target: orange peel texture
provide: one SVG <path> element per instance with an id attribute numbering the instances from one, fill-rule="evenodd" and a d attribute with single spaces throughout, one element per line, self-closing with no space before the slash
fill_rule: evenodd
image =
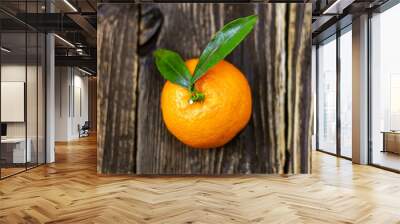
<path id="1" fill-rule="evenodd" d="M 223 60 L 207 71 L 195 84 L 195 88 L 206 96 L 202 102 L 189 103 L 190 96 L 190 92 L 185 88 L 167 81 L 163 88 L 161 98 L 161 108 L 164 122 L 168 130 L 179 140 L 189 146 L 196 148 L 213 148 L 222 146 L 234 138 L 246 125 L 251 118 L 252 105 L 251 90 L 247 80 L 243 74 L 233 65 L 228 62 Z M 199 59 L 192 59 L 185 62 L 192 75 Z"/>

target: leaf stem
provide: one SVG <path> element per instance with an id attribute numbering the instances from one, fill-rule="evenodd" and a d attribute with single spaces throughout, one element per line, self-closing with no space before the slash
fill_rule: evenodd
<path id="1" fill-rule="evenodd" d="M 191 85 L 189 89 L 189 90 L 191 94 L 191 96 L 189 100 L 189 104 L 192 104 L 196 102 L 200 102 L 204 100 L 205 96 L 203 93 L 195 89 L 194 85 Z"/>

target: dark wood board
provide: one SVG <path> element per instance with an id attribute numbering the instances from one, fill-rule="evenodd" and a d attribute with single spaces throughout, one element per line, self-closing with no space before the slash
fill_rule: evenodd
<path id="1" fill-rule="evenodd" d="M 115 49 L 125 49 L 129 43 L 125 42 L 113 42 L 114 46 L 110 47 L 110 42 L 99 40 L 99 108 L 99 173 L 169 174 L 198 174 L 205 175 L 271 173 L 306 173 L 310 171 L 311 128 L 311 10 L 311 4 L 213 4 L 207 3 L 151 4 L 131 5 L 128 11 L 126 5 L 104 4 L 99 7 L 99 12 L 110 10 L 119 10 L 121 21 L 125 14 L 130 14 L 130 23 L 118 23 L 117 30 L 113 30 L 108 14 L 99 14 L 99 30 L 98 39 L 103 39 L 111 33 L 138 38 L 136 51 L 128 52 L 115 52 Z M 246 75 L 252 89 L 253 105 L 252 118 L 246 128 L 233 140 L 222 148 L 203 150 L 189 148 L 174 138 L 167 130 L 162 119 L 160 107 L 160 95 L 164 81 L 154 66 L 152 51 L 158 48 L 167 48 L 178 52 L 186 59 L 198 57 L 213 34 L 225 24 L 233 19 L 253 14 L 259 15 L 259 21 L 254 30 L 238 48 L 226 58 Z M 119 58 L 130 59 L 136 66 L 129 67 L 131 73 L 126 76 L 137 80 L 137 90 L 119 86 L 112 81 L 120 76 L 106 69 L 111 59 L 103 54 L 112 54 Z M 107 105 L 116 92 L 132 100 L 116 102 L 113 108 L 101 106 L 101 102 Z M 108 120 L 119 116 L 119 107 L 131 110 L 131 114 L 138 114 L 130 119 Z M 128 136 L 116 131 L 120 125 L 134 127 Z M 108 161 L 110 154 L 113 162 L 119 155 L 123 163 L 114 164 Z M 126 24 L 141 23 L 141 30 L 136 30 Z M 126 140 L 130 144 L 125 144 L 123 148 L 119 148 L 118 139 Z M 140 14 L 137 22 L 132 14 Z M 124 102 L 134 103 L 129 108 Z M 120 67 L 120 71 L 124 72 L 128 68 Z M 100 33 L 101 29 L 109 33 Z M 131 161 L 133 155 L 135 161 Z"/>
<path id="2" fill-rule="evenodd" d="M 97 130 L 98 138 L 98 173 L 125 174 L 132 174 L 136 172 L 136 132 L 137 86 L 138 62 L 137 48 L 138 44 L 138 30 L 139 14 L 138 5 L 131 4 L 129 5 L 119 5 L 103 7 L 99 6 L 98 29 L 97 41 L 98 49 L 98 110 L 98 126 Z"/>

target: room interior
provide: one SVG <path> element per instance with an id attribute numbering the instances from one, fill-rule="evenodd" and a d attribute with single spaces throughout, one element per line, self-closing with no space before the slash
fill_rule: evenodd
<path id="1" fill-rule="evenodd" d="M 400 223 L 400 193 L 400 103 L 396 96 L 400 94 L 400 66 L 397 55 L 400 50 L 400 32 L 396 28 L 400 19 L 400 3 L 396 0 L 305 0 L 282 1 L 225 1 L 221 4 L 172 3 L 125 0 L 2 0 L 0 4 L 0 112 L 1 133 L 0 156 L 0 223 L 285 223 Z M 244 42 L 226 58 L 247 75 L 254 99 L 250 124 L 222 149 L 208 149 L 199 152 L 183 144 L 167 131 L 159 108 L 161 89 L 165 82 L 154 66 L 152 51 L 162 47 L 177 51 L 186 59 L 200 54 L 210 36 L 227 22 L 254 10 L 261 14 L 262 21 Z M 298 22 L 307 17 L 301 14 L 302 8 L 290 11 L 295 4 L 311 7 L 310 21 Z M 188 20 L 201 27 L 213 28 L 198 35 L 190 35 L 200 30 L 188 28 Z M 311 46 L 304 52 L 295 51 L 307 35 Z M 273 79 L 269 72 L 279 64 L 276 74 L 290 74 L 281 79 Z M 245 60 L 258 49 L 264 56 L 252 57 L 252 64 Z M 269 98 L 269 93 L 284 89 L 280 98 Z M 289 53 L 283 56 L 275 49 L 286 45 Z M 269 106 L 273 100 L 285 103 L 275 107 Z M 308 83 L 309 88 L 300 88 L 298 83 Z M 284 155 L 287 162 L 283 162 L 277 155 Z M 187 42 L 165 40 L 181 38 Z M 277 81 L 288 80 L 283 86 Z M 309 32 L 297 32 L 300 27 Z M 286 103 L 292 99 L 299 104 Z M 256 78 L 265 73 L 265 78 Z M 301 137 L 307 131 L 310 135 Z"/>
<path id="2" fill-rule="evenodd" d="M 90 63 L 77 61 L 81 66 L 74 67 L 71 63 L 64 64 L 70 58 L 64 58 L 64 55 L 84 57 L 88 58 L 88 51 L 94 51 L 89 48 L 82 50 L 84 42 L 80 43 L 80 51 L 70 50 L 72 44 L 60 35 L 55 35 L 52 39 L 55 45 L 49 46 L 49 40 L 46 33 L 61 27 L 57 26 L 48 28 L 37 26 L 37 24 L 47 20 L 37 17 L 33 19 L 28 17 L 44 13 L 51 8 L 59 12 L 70 6 L 57 2 L 49 2 L 47 6 L 45 1 L 2 1 L 0 6 L 1 30 L 0 34 L 1 52 L 0 60 L 1 64 L 1 121 L 2 141 L 0 153 L 0 180 L 44 164 L 54 161 L 54 142 L 74 140 L 96 129 L 96 122 L 88 122 L 95 119 L 96 103 L 96 84 L 96 78 L 92 76 L 92 72 L 88 66 L 95 67 L 95 63 Z M 50 72 L 60 74 L 54 77 L 53 85 L 48 84 Z M 53 96 L 48 96 L 49 88 L 53 89 Z M 92 4 L 83 3 L 85 7 L 91 9 Z M 55 55 L 59 56 L 56 61 L 50 58 Z M 48 129 L 50 123 L 54 124 L 54 129 Z M 50 105 L 54 105 L 54 109 L 49 111 Z M 77 34 L 72 34 L 78 38 Z M 50 118 L 54 116 L 54 121 Z"/>
<path id="3" fill-rule="evenodd" d="M 45 42 L 44 35 L 33 30 L 18 30 L 21 26 L 14 31 L 1 34 L 1 44 L 10 50 L 2 50 L 1 63 L 1 118 L 1 129 L 2 133 L 1 146 L 1 178 L 6 177 L 35 167 L 45 162 L 45 105 L 44 101 L 45 95 L 45 76 L 43 67 L 45 66 L 44 49 Z"/>
<path id="4" fill-rule="evenodd" d="M 394 32 L 392 28 L 400 18 L 399 12 L 400 6 L 398 5 L 372 18 L 371 23 L 372 29 L 377 31 L 373 32 L 371 49 L 374 53 L 371 58 L 372 62 L 372 83 L 371 90 L 372 94 L 371 107 L 372 111 L 371 115 L 372 155 L 372 163 L 381 166 L 396 170 L 400 169 L 400 106 L 399 101 L 397 97 L 400 93 L 400 67 L 396 61 L 396 57 L 399 47 L 396 43 L 399 37 L 399 32 Z"/>
<path id="5" fill-rule="evenodd" d="M 366 40 L 366 54 L 369 55 L 366 61 L 370 82 L 366 80 L 365 86 L 366 94 L 365 102 L 366 106 L 364 125 L 366 130 L 365 137 L 370 144 L 365 160 L 368 164 L 393 171 L 399 171 L 400 158 L 398 151 L 399 146 L 398 133 L 398 103 L 395 97 L 398 93 L 398 68 L 395 57 L 398 46 L 397 41 L 398 33 L 392 28 L 398 19 L 399 5 L 388 3 L 380 5 L 377 10 L 372 10 L 369 14 L 369 24 L 367 32 L 370 36 Z M 320 38 L 313 38 L 316 69 L 313 70 L 316 81 L 316 120 L 317 124 L 316 137 L 316 150 L 354 161 L 353 156 L 357 154 L 352 146 L 352 135 L 355 129 L 351 126 L 354 119 L 362 116 L 352 113 L 354 94 L 354 81 L 359 81 L 351 76 L 358 69 L 354 67 L 354 55 L 352 51 L 354 47 L 353 29 L 354 23 L 349 22 L 348 17 L 343 17 L 340 30 L 323 31 Z"/>

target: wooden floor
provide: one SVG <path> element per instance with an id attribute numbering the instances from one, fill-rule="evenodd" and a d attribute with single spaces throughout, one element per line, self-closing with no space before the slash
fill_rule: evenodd
<path id="1" fill-rule="evenodd" d="M 0 223 L 174 223 L 326 223 L 400 223 L 400 175 L 372 167 L 353 165 L 348 161 L 320 153 L 313 153 L 313 174 L 286 177 L 276 176 L 268 176 L 209 178 L 205 177 L 161 178 L 127 177 L 100 177 L 96 175 L 96 143 L 94 138 L 87 138 L 81 141 L 57 145 L 57 163 L 40 167 L 7 179 L 0 181 Z"/>
<path id="2" fill-rule="evenodd" d="M 373 163 L 378 165 L 386 167 L 397 170 L 400 170 L 400 155 L 398 154 L 393 153 L 389 152 L 382 152 L 379 150 L 374 150 L 373 157 Z"/>
<path id="3" fill-rule="evenodd" d="M 0 168 L 1 170 L 1 176 L 2 178 L 5 177 L 21 172 L 25 171 L 26 169 L 25 167 L 21 168 L 17 167 L 19 168 Z"/>

